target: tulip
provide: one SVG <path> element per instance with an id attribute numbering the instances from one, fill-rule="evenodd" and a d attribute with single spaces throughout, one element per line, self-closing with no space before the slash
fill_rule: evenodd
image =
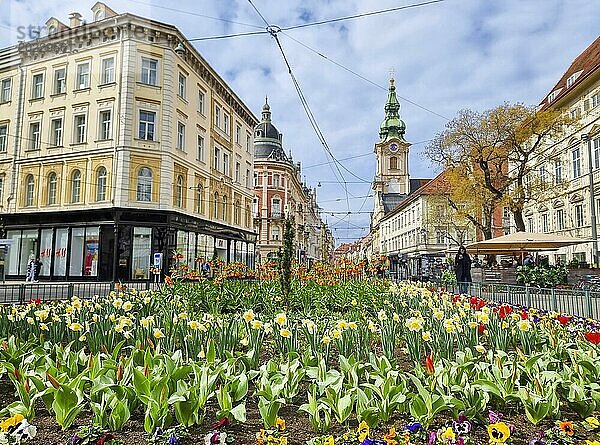
<path id="1" fill-rule="evenodd" d="M 431 375 L 435 373 L 435 369 L 433 361 L 432 355 L 431 353 L 425 357 L 425 366 L 427 373 Z"/>

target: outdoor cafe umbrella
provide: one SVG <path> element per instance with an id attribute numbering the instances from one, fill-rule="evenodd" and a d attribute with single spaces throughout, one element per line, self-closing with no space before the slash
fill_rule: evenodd
<path id="1" fill-rule="evenodd" d="M 466 246 L 467 251 L 471 253 L 492 254 L 509 254 L 527 251 L 527 252 L 556 250 L 562 247 L 591 242 L 592 240 L 554 234 L 542 233 L 517 232 L 506 235 L 473 243 Z"/>

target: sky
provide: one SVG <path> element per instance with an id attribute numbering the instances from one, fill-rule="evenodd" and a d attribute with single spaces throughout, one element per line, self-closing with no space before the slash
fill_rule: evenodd
<path id="1" fill-rule="evenodd" d="M 338 243 L 351 241 L 367 234 L 373 202 L 371 182 L 375 173 L 374 145 L 378 140 L 378 130 L 383 117 L 390 75 L 393 71 L 401 108 L 400 113 L 406 125 L 405 139 L 410 142 L 409 171 L 411 178 L 432 178 L 441 170 L 422 155 L 427 144 L 461 109 L 486 110 L 506 102 L 534 105 L 541 101 L 576 57 L 599 36 L 600 1 L 594 0 L 445 0 L 439 2 L 376 15 L 280 32 L 278 36 L 291 68 L 330 150 L 345 167 L 337 171 L 310 124 L 274 38 L 267 34 L 194 42 L 195 47 L 258 117 L 267 95 L 274 124 L 283 135 L 284 147 L 302 167 L 306 184 L 316 188 L 323 219 L 328 222 Z M 181 0 L 169 3 L 158 0 L 105 0 L 106 4 L 119 13 L 129 12 L 177 26 L 188 39 L 265 30 L 266 25 L 249 0 Z M 268 24 L 281 28 L 426 2 L 421 0 L 251 0 Z M 0 48 L 22 41 L 27 27 L 41 27 L 51 15 L 68 24 L 68 14 L 76 10 L 88 21 L 92 20 L 91 8 L 96 0 L 69 2 L 58 0 L 0 0 Z"/>

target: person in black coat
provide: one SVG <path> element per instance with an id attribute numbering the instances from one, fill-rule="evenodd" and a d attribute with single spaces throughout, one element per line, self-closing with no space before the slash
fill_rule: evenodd
<path id="1" fill-rule="evenodd" d="M 454 265 L 454 269 L 456 276 L 457 281 L 460 287 L 460 293 L 464 294 L 468 292 L 469 285 L 472 281 L 471 274 L 471 258 L 467 253 L 465 247 L 461 245 L 458 250 L 455 260 Z"/>

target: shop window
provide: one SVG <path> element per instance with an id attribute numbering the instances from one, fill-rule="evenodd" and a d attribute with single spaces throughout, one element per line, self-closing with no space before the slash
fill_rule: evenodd
<path id="1" fill-rule="evenodd" d="M 134 227 L 133 232 L 133 248 L 131 268 L 132 268 L 131 272 L 133 280 L 142 279 L 149 279 L 149 268 L 151 264 L 151 237 L 152 229 L 144 227 Z"/>
<path id="2" fill-rule="evenodd" d="M 54 251 L 54 257 L 53 276 L 66 276 L 66 263 L 67 257 L 68 235 L 68 228 L 60 228 L 56 230 L 56 235 Z"/>
<path id="3" fill-rule="evenodd" d="M 41 232 L 39 257 L 42 264 L 40 272 L 40 276 L 49 276 L 51 272 L 52 247 L 53 239 L 53 229 L 43 229 Z"/>

